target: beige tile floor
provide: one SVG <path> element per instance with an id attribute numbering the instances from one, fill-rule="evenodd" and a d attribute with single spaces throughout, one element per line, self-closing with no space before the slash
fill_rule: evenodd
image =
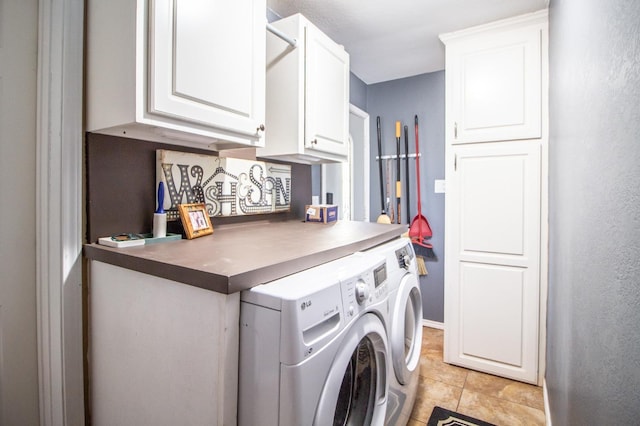
<path id="1" fill-rule="evenodd" d="M 425 426 L 434 407 L 438 405 L 444 408 L 501 426 L 534 425 L 545 425 L 545 420 L 542 388 L 443 363 L 443 330 L 424 327 L 423 334 L 419 387 L 413 411 L 408 426 Z"/>

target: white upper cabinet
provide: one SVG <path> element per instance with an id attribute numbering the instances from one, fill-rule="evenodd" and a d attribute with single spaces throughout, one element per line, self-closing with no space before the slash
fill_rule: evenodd
<path id="1" fill-rule="evenodd" d="M 267 34 L 266 130 L 268 137 L 267 145 L 256 153 L 261 157 L 271 157 L 294 162 L 310 164 L 322 162 L 334 162 L 346 160 L 348 152 L 349 86 L 349 56 L 342 46 L 338 45 L 300 14 L 274 22 L 273 26 L 289 37 L 297 39 L 297 46 L 293 47 L 276 35 Z"/>
<path id="2" fill-rule="evenodd" d="M 245 1 L 199 0 L 182 1 L 174 0 L 88 0 L 87 69 L 87 130 L 96 132 L 184 145 L 219 149 L 248 146 L 264 147 L 265 99 L 265 46 L 266 4 L 264 0 Z"/>
<path id="3" fill-rule="evenodd" d="M 447 139 L 453 143 L 463 143 L 540 138 L 542 133 L 541 50 L 543 18 L 523 25 L 515 19 L 507 24 L 503 21 L 493 26 L 483 27 L 482 32 L 475 28 L 440 36 L 446 47 L 447 90 L 450 95 L 446 111 L 446 125 Z"/>

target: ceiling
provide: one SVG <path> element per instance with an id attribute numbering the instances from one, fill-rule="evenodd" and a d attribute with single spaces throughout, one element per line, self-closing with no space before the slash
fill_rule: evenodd
<path id="1" fill-rule="evenodd" d="M 547 7 L 548 0 L 397 0 L 391 1 L 371 0 L 267 0 L 267 7 L 281 18 L 300 12 L 336 42 L 343 45 L 350 55 L 351 71 L 368 85 L 444 69 L 444 48 L 437 35 L 505 18 L 536 11 Z"/>

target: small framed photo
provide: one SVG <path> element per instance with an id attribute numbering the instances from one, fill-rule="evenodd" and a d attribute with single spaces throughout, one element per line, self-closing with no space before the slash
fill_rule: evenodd
<path id="1" fill-rule="evenodd" d="M 213 233 L 213 227 L 207 213 L 205 204 L 180 204 L 178 207 L 180 217 L 188 239 L 191 239 L 211 234 Z"/>

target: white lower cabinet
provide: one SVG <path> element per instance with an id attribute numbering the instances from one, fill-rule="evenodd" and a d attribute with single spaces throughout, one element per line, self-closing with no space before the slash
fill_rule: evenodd
<path id="1" fill-rule="evenodd" d="M 349 115 L 349 56 L 342 46 L 338 45 L 299 13 L 272 23 L 274 27 L 291 38 L 297 39 L 297 46 L 293 47 L 275 35 L 267 34 L 266 111 L 266 131 L 268 140 L 264 148 L 258 149 L 257 156 L 308 164 L 345 161 L 348 155 Z"/>
<path id="2" fill-rule="evenodd" d="M 87 10 L 87 131 L 215 149 L 264 146 L 265 100 L 265 16 L 266 2 L 262 0 L 232 2 L 221 0 L 196 0 L 180 2 L 176 0 L 88 0 Z"/>
<path id="3" fill-rule="evenodd" d="M 226 295 L 96 261 L 90 261 L 88 366 L 89 370 L 91 419 L 93 425 L 235 425 L 237 421 L 238 361 L 239 351 L 239 293 Z"/>
<path id="4" fill-rule="evenodd" d="M 541 173 L 541 148 L 539 140 L 457 146 L 452 149 L 453 168 L 447 175 L 446 222 L 445 233 L 447 237 L 445 273 L 445 361 L 502 376 L 533 383 L 538 381 L 538 356 L 540 281 Z"/>

